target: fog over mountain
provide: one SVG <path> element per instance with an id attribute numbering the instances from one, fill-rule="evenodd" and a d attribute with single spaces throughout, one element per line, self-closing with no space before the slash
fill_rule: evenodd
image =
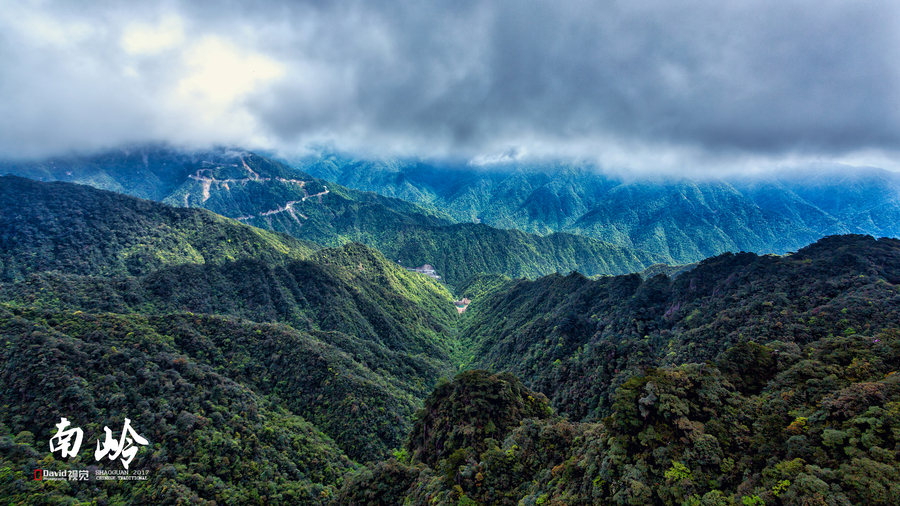
<path id="1" fill-rule="evenodd" d="M 313 144 L 381 156 L 401 155 L 460 160 L 476 165 L 548 157 L 585 159 L 610 172 L 718 174 L 821 160 L 896 169 L 900 142 L 898 3 L 880 0 L 854 2 L 758 1 L 726 3 L 697 0 L 676 3 L 647 0 L 633 2 L 445 1 L 426 2 L 234 2 L 0 2 L 0 157 L 39 157 L 150 142 L 202 147 L 218 143 L 299 153 Z"/>

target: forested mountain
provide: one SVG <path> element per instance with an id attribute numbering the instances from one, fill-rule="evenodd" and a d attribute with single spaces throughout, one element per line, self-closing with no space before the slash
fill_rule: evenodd
<path id="1" fill-rule="evenodd" d="M 198 209 L 180 209 L 111 192 L 63 183 L 41 183 L 13 176 L 1 176 L 0 181 L 0 281 L 15 281 L 30 272 L 54 270 L 75 274 L 141 274 L 166 266 L 212 262 L 253 258 L 277 264 L 305 257 L 321 247 L 317 244 L 241 225 L 210 212 Z"/>
<path id="2" fill-rule="evenodd" d="M 900 493 L 900 240 L 859 235 L 829 236 L 786 256 L 724 253 L 683 269 L 656 265 L 642 273 L 592 279 L 578 273 L 519 280 L 491 273 L 467 276 L 452 295 L 440 282 L 406 270 L 374 249 L 353 242 L 330 248 L 252 227 L 202 209 L 176 208 L 85 186 L 5 177 L 0 178 L 0 385 L 0 495 L 14 503 L 198 504 L 625 505 L 895 505 Z M 151 472 L 144 482 L 77 483 L 33 480 L 34 469 L 73 470 L 96 464 L 90 447 L 105 427 L 120 427 L 126 416 L 151 445 L 141 448 L 131 465 Z M 63 416 L 84 429 L 87 440 L 78 457 L 59 458 L 47 446 Z M 411 224 L 403 233 L 431 227 L 459 234 L 482 230 L 490 242 L 503 240 L 484 225 L 427 224 L 437 213 L 410 216 L 384 206 Z M 190 178 L 181 196 L 203 195 L 204 182 Z M 459 315 L 452 300 L 465 295 L 473 300 Z M 268 177 L 261 162 L 247 165 L 261 179 Z M 363 209 L 348 198 L 345 209 Z M 756 199 L 768 190 L 754 185 Z M 308 194 L 314 178 L 302 182 Z"/>
<path id="3" fill-rule="evenodd" d="M 207 164 L 198 173 L 198 179 L 191 179 L 164 201 L 174 205 L 183 204 L 200 206 L 255 226 L 275 230 L 330 246 L 356 241 L 377 248 L 386 256 L 410 268 L 427 263 L 433 265 L 447 283 L 456 285 L 479 273 L 501 274 L 512 277 L 537 277 L 544 274 L 577 270 L 587 275 L 616 274 L 635 271 L 661 261 L 661 257 L 570 234 L 553 234 L 545 237 L 469 223 L 452 224 L 437 212 L 432 215 L 404 201 L 352 190 L 296 172 L 277 162 L 251 154 L 244 154 L 238 164 Z M 242 171 L 246 179 L 236 179 Z"/>
<path id="4" fill-rule="evenodd" d="M 797 249 L 826 235 L 853 233 L 900 237 L 900 175 L 880 169 L 834 165 L 814 165 L 768 174 L 732 177 L 719 180 L 649 177 L 629 180 L 608 176 L 589 165 L 507 165 L 480 167 L 444 165 L 419 161 L 358 159 L 327 153 L 291 161 L 294 166 L 309 173 L 354 188 L 399 198 L 448 214 L 460 222 L 480 222 L 496 227 L 536 233 L 569 232 L 660 255 L 669 263 L 688 264 L 727 251 L 749 251 L 781 253 Z"/>
<path id="5" fill-rule="evenodd" d="M 320 504 L 332 495 L 354 463 L 383 457 L 403 442 L 412 414 L 439 378 L 452 374 L 451 355 L 456 352 L 456 314 L 449 291 L 428 277 L 408 272 L 362 244 L 319 250 L 290 237 L 253 228 L 199 209 L 180 209 L 88 187 L 7 177 L 1 179 L 0 258 L 8 274 L 0 285 L 0 333 L 2 337 L 0 435 L 2 440 L 0 496 L 43 504 L 68 497 L 96 498 L 90 488 L 22 480 L 19 471 L 26 468 L 73 469 L 93 464 L 89 451 L 59 464 L 45 458 L 47 443 L 61 417 L 78 421 L 85 432 L 95 435 L 130 418 L 154 449 L 139 454 L 131 464 L 154 470 L 154 477 L 142 484 L 105 488 L 101 500 L 152 504 L 205 501 Z M 127 254 L 142 250 L 150 260 L 131 266 Z"/>
<path id="6" fill-rule="evenodd" d="M 351 242 L 359 242 L 376 248 L 389 258 L 409 267 L 431 264 L 451 287 L 481 272 L 516 277 L 537 277 L 545 274 L 578 270 L 586 275 L 619 274 L 638 271 L 664 260 L 662 256 L 566 233 L 541 236 L 469 223 L 454 224 L 447 215 L 438 210 L 427 210 L 405 201 L 350 189 L 316 178 L 271 159 L 247 152 L 221 150 L 212 152 L 185 154 L 159 148 L 129 151 L 82 159 L 59 159 L 37 163 L 2 164 L 0 169 L 31 177 L 75 181 L 155 199 L 175 206 L 200 207 L 260 228 L 277 231 L 327 246 L 337 246 Z"/>
<path id="7" fill-rule="evenodd" d="M 473 366 L 498 372 L 465 373 L 431 393 L 407 441 L 407 452 L 354 475 L 342 488 L 339 504 L 421 504 L 664 505 L 896 504 L 900 498 L 900 405 L 900 240 L 836 235 L 785 257 L 727 254 L 712 258 L 673 280 L 663 275 L 642 281 L 636 274 L 592 281 L 577 274 L 506 283 L 503 289 L 474 301 L 464 315 L 461 332 Z M 545 399 L 538 392 L 546 393 L 557 415 L 544 412 Z"/>
<path id="8" fill-rule="evenodd" d="M 662 275 L 642 280 L 637 274 L 591 280 L 577 274 L 547 276 L 534 281 L 518 280 L 506 289 L 474 301 L 465 314 L 462 336 L 470 342 L 473 366 L 512 372 L 526 379 L 526 386 L 547 393 L 554 405 L 561 406 L 576 419 L 598 419 L 609 414 L 612 399 L 595 390 L 596 383 L 619 385 L 644 367 L 712 361 L 730 346 L 748 339 L 763 344 L 777 341 L 806 345 L 830 334 L 876 333 L 900 323 L 900 296 L 895 285 L 900 284 L 900 241 L 859 236 L 831 236 L 787 256 L 758 256 L 752 253 L 726 254 L 705 260 L 692 270 L 672 279 Z"/>

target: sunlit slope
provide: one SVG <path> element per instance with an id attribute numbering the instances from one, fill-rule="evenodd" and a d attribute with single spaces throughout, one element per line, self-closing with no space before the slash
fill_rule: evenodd
<path id="1" fill-rule="evenodd" d="M 303 258 L 320 247 L 316 244 L 246 226 L 207 211 L 198 209 L 180 209 L 141 199 L 69 183 L 41 183 L 13 176 L 0 177 L 0 227 L 3 231 L 0 240 L 1 280 L 21 279 L 28 272 L 53 270 L 77 274 L 139 274 L 170 265 L 214 263 L 253 258 L 276 264 Z"/>

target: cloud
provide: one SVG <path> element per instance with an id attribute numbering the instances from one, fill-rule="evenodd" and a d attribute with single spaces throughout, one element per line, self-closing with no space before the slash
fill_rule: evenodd
<path id="1" fill-rule="evenodd" d="M 176 15 L 169 15 L 162 19 L 158 24 L 132 23 L 125 28 L 121 38 L 121 46 L 128 52 L 134 54 L 155 54 L 181 45 L 185 37 L 182 19 Z"/>
<path id="2" fill-rule="evenodd" d="M 527 159 L 527 152 L 517 148 L 510 148 L 502 153 L 494 154 L 487 154 L 477 155 L 468 162 L 468 165 L 477 167 L 494 165 L 513 164 L 521 161 Z"/>
<path id="3" fill-rule="evenodd" d="M 199 103 L 204 111 L 210 111 L 218 107 L 229 107 L 241 97 L 253 91 L 259 83 L 277 79 L 284 75 L 284 66 L 276 61 L 259 54 L 245 53 L 226 41 L 212 36 L 204 39 L 185 51 L 183 55 L 185 65 L 189 68 L 188 74 L 178 82 L 177 93 L 180 99 L 189 103 Z"/>
<path id="4" fill-rule="evenodd" d="M 800 1 L 748 0 L 740 3 L 705 0 L 564 1 L 512 0 L 407 2 L 316 1 L 142 2 L 140 8 L 117 2 L 11 2 L 0 10 L 0 62 L 0 155 L 27 156 L 114 146 L 123 142 L 168 141 L 177 144 L 229 143 L 292 150 L 317 141 L 369 153 L 461 157 L 478 164 L 523 157 L 580 157 L 619 171 L 713 171 L 800 159 L 873 161 L 885 166 L 897 165 L 900 142 L 900 8 L 894 1 Z"/>

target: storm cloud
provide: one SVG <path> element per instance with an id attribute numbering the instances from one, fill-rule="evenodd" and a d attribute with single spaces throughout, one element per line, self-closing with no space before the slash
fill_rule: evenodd
<path id="1" fill-rule="evenodd" d="M 810 159 L 862 162 L 896 168 L 900 146 L 900 7 L 895 1 L 593 1 L 501 1 L 366 2 L 336 1 L 126 3 L 106 2 L 1 2 L 0 11 L 0 156 L 19 157 L 108 148 L 130 143 L 167 142 L 178 145 L 230 144 L 296 151 L 317 143 L 370 153 L 462 158 L 479 161 L 535 156 L 589 158 L 602 166 L 638 170 L 679 170 L 689 166 L 720 167 Z"/>

